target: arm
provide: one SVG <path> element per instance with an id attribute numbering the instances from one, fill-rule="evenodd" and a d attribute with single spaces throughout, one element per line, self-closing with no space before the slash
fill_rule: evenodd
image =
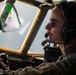
<path id="1" fill-rule="evenodd" d="M 35 68 L 34 68 L 30 66 L 29 66 L 25 68 L 21 68 L 15 71 L 8 71 L 7 70 L 6 75 L 67 75 L 67 71 L 65 66 L 64 63 L 60 62 L 55 62 L 57 63 L 44 63 L 40 65 Z"/>

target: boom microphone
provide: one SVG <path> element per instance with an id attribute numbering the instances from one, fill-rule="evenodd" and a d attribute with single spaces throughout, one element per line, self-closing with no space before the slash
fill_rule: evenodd
<path id="1" fill-rule="evenodd" d="M 45 33 L 45 37 L 47 40 L 48 37 L 48 33 Z"/>
<path id="2" fill-rule="evenodd" d="M 42 41 L 42 45 L 43 47 L 46 43 L 50 43 L 49 42 L 48 38 L 47 40 L 48 36 L 48 32 L 47 34 L 46 32 L 44 38 L 45 36 L 46 40 Z"/>

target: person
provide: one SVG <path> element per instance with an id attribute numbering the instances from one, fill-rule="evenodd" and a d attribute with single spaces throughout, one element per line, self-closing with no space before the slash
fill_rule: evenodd
<path id="1" fill-rule="evenodd" d="M 48 38 L 50 42 L 53 42 L 59 45 L 59 49 L 60 48 L 63 55 L 60 56 L 58 60 L 54 62 L 46 63 L 46 62 L 41 64 L 38 66 L 34 68 L 30 66 L 28 66 L 24 68 L 18 68 L 20 69 L 13 71 L 15 70 L 9 70 L 5 71 L 7 70 L 4 71 L 5 75 L 76 75 L 76 2 L 70 1 L 72 2 L 61 2 L 58 4 L 56 4 L 52 10 L 50 18 L 50 22 L 45 26 L 47 27 L 45 27 L 49 36 L 49 38 Z"/>

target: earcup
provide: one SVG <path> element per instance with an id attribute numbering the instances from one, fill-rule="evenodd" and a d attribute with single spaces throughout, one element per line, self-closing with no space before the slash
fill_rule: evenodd
<path id="1" fill-rule="evenodd" d="M 64 40 L 67 44 L 76 38 L 76 26 L 74 26 L 75 24 L 72 25 L 72 22 L 69 21 L 69 24 L 68 22 L 66 26 L 65 24 L 62 30 L 62 36 Z"/>
<path id="2" fill-rule="evenodd" d="M 62 35 L 64 42 L 68 44 L 69 43 L 75 39 L 76 37 L 76 2 L 67 2 L 69 3 L 65 2 L 61 2 L 60 5 L 60 7 L 65 18 L 64 27 L 63 25 L 62 31 Z"/>

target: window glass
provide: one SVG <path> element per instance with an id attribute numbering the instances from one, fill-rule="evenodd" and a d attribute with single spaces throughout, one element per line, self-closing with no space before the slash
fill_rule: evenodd
<path id="1" fill-rule="evenodd" d="M 38 9 L 38 8 L 24 3 L 22 2 L 17 1 L 15 4 L 14 3 L 16 9 L 18 13 L 21 24 L 21 26 L 19 30 L 15 31 L 8 32 L 2 33 L 4 32 L 0 33 L 0 48 L 5 48 L 15 50 L 20 50 L 21 47 L 23 43 L 28 32 L 35 17 L 37 13 Z M 0 5 L 0 7 L 1 7 L 1 6 Z"/>
<path id="2" fill-rule="evenodd" d="M 49 21 L 50 16 L 51 12 L 51 10 L 49 10 L 40 28 L 32 44 L 30 48 L 30 51 L 29 52 L 33 53 L 37 53 L 41 54 L 39 53 L 43 54 L 44 52 L 44 48 L 43 50 L 44 47 L 42 45 L 42 41 L 46 40 L 45 36 L 44 38 L 46 31 L 45 27 Z"/>

